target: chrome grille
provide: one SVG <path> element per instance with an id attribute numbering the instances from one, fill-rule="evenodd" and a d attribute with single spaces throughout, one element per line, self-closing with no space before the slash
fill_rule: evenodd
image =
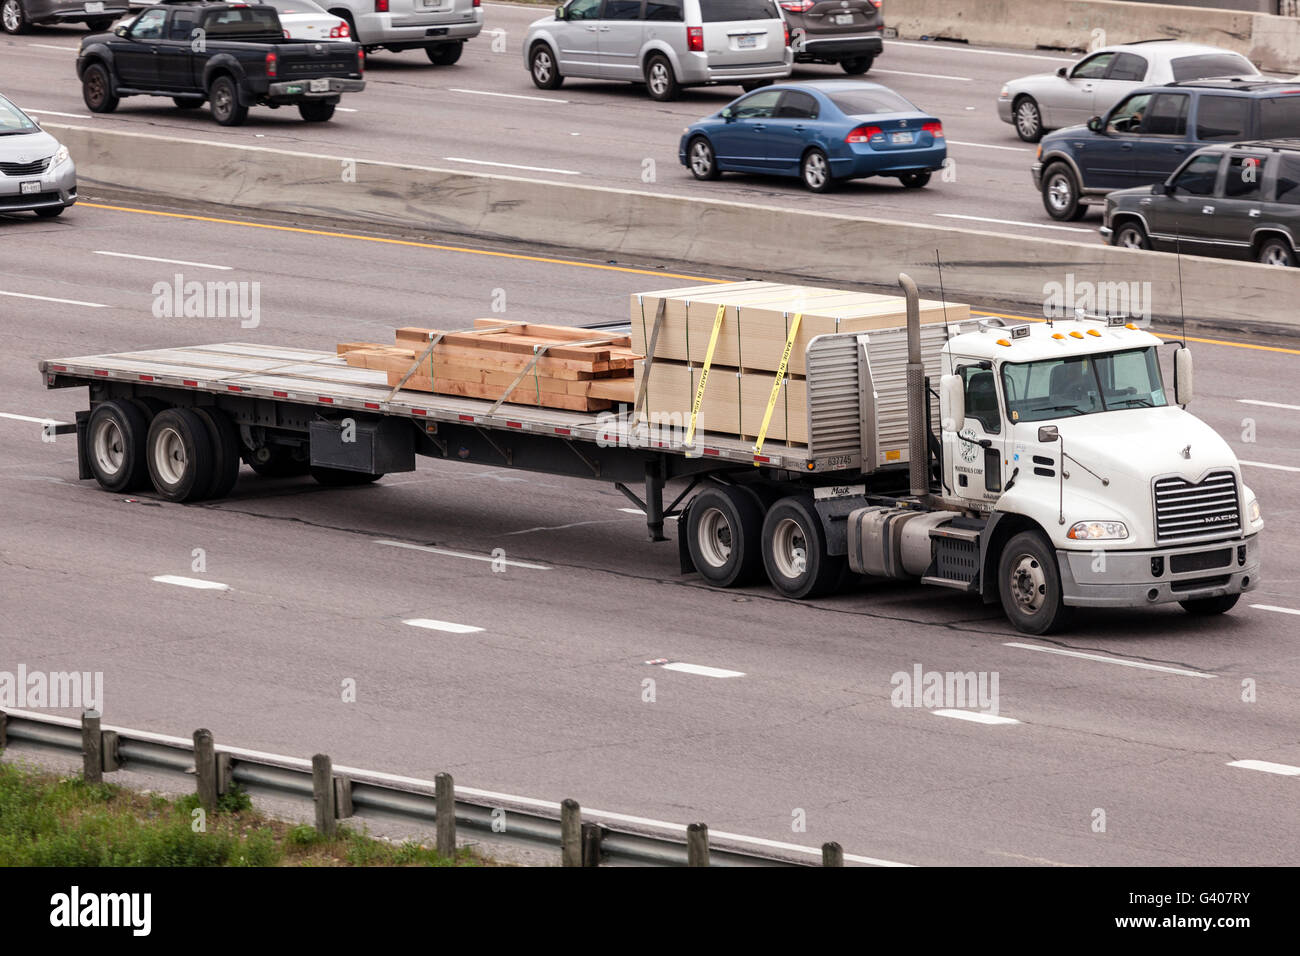
<path id="1" fill-rule="evenodd" d="M 49 162 L 49 156 L 29 163 L 0 163 L 0 173 L 10 176 L 22 176 L 39 175 L 45 171 Z"/>
<path id="2" fill-rule="evenodd" d="M 1216 471 L 1207 475 L 1197 484 L 1178 477 L 1158 478 L 1153 483 L 1157 541 L 1170 542 L 1236 534 L 1241 530 L 1241 518 L 1235 477 L 1231 471 Z"/>

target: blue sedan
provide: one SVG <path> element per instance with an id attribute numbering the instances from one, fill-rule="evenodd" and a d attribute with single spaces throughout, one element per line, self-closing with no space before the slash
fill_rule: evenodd
<path id="1" fill-rule="evenodd" d="M 686 128 L 679 143 L 679 159 L 698 180 L 713 180 L 725 170 L 799 177 L 812 192 L 825 192 L 838 180 L 878 176 L 896 177 L 909 189 L 927 185 L 931 172 L 942 168 L 946 157 L 946 143 L 941 122 L 881 84 L 856 80 L 828 80 L 768 86 L 739 98 L 720 111 Z"/>

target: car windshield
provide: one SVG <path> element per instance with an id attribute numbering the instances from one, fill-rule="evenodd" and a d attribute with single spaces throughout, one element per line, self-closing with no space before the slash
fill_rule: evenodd
<path id="1" fill-rule="evenodd" d="M 21 110 L 5 98 L 0 95 L 0 135 L 11 135 L 37 132 L 40 127 Z"/>
<path id="2" fill-rule="evenodd" d="M 1007 363 L 1002 366 L 1002 378 L 1008 413 L 1013 422 L 1030 422 L 1123 409 L 1167 406 L 1155 347 L 1108 354 L 1063 358 L 1024 363 Z"/>
<path id="3" fill-rule="evenodd" d="M 706 23 L 751 20 L 765 20 L 778 19 L 779 15 L 773 0 L 700 0 L 701 21 Z"/>
<path id="4" fill-rule="evenodd" d="M 917 112 L 916 106 L 889 89 L 865 89 L 831 93 L 829 98 L 839 110 L 848 116 L 869 115 L 882 113 Z"/>
<path id="5" fill-rule="evenodd" d="M 1171 61 L 1171 70 L 1175 80 L 1180 81 L 1229 76 L 1254 76 L 1259 75 L 1258 71 L 1250 61 L 1241 55 L 1233 53 L 1218 53 L 1214 54 L 1201 54 L 1176 58 Z"/>

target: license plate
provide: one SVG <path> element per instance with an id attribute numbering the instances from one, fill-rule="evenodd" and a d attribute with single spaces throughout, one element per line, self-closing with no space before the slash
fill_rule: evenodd
<path id="1" fill-rule="evenodd" d="M 890 142 L 894 144 L 911 144 L 913 141 L 913 134 L 910 132 L 895 132 L 890 134 Z"/>
<path id="2" fill-rule="evenodd" d="M 757 47 L 758 38 L 755 36 L 741 36 L 737 38 L 737 45 L 738 49 L 752 49 Z"/>
<path id="3" fill-rule="evenodd" d="M 84 11 L 87 13 L 102 13 L 104 9 L 104 2 L 101 0 L 92 0 L 92 2 L 86 2 L 84 5 Z"/>
<path id="4" fill-rule="evenodd" d="M 312 92 L 328 92 L 330 88 L 330 82 L 328 78 L 312 79 L 309 83 L 309 90 Z"/>
<path id="5" fill-rule="evenodd" d="M 38 181 L 25 181 L 20 184 L 20 193 L 25 195 L 28 194 L 36 194 L 41 192 L 41 183 Z"/>
<path id="6" fill-rule="evenodd" d="M 835 16 L 833 19 L 836 24 L 843 25 L 851 24 L 853 21 L 853 14 L 841 14 Z"/>

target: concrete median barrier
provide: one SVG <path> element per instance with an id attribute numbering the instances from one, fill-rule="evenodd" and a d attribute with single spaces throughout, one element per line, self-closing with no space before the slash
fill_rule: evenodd
<path id="1" fill-rule="evenodd" d="M 1189 320 L 1210 323 L 1267 323 L 1292 329 L 1300 325 L 1290 308 L 1300 271 L 1184 256 L 1180 298 L 1178 260 L 1170 254 L 1114 249 L 1097 240 L 1070 242 L 791 210 L 782 208 L 401 165 L 76 126 L 45 124 L 72 151 L 83 187 L 110 186 L 179 199 L 351 221 L 363 226 L 382 224 L 585 250 L 604 256 L 654 261 L 679 260 L 733 272 L 771 270 L 826 283 L 895 284 L 899 271 L 907 271 L 933 295 L 939 290 L 938 255 L 946 296 L 959 302 L 1012 304 L 1037 311 L 1045 302 L 1115 304 L 1118 296 L 1136 312 L 1148 311 L 1158 320 L 1177 319 L 1181 297 Z"/>
<path id="2" fill-rule="evenodd" d="M 904 38 L 933 37 L 983 44 L 1032 48 L 1089 49 L 1095 46 L 1155 38 L 1172 38 L 1215 45 L 1243 53 L 1265 71 L 1300 72 L 1300 19 L 1245 11 L 1110 0 L 890 0 L 886 7 L 888 23 Z"/>

